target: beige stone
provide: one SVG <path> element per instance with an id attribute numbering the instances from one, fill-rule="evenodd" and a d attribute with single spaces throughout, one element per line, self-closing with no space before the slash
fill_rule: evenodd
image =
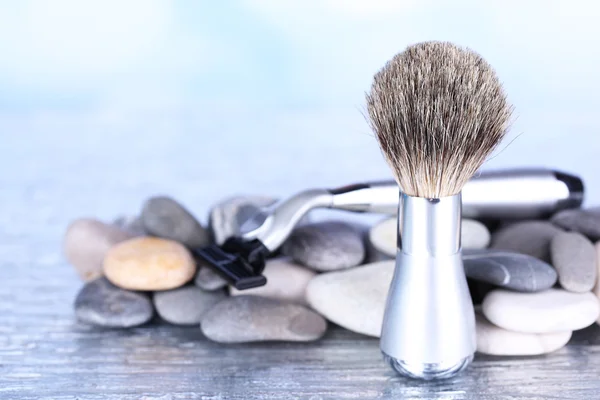
<path id="1" fill-rule="evenodd" d="M 104 272 L 107 278 L 115 285 L 125 289 L 148 291 L 168 290 L 182 286 L 193 278 L 196 270 L 196 265 L 189 251 L 182 245 L 174 241 L 151 237 L 140 237 L 123 242 L 112 248 L 107 254 L 104 261 Z"/>
<path id="2" fill-rule="evenodd" d="M 107 253 L 114 245 L 134 237 L 134 235 L 119 228 L 91 218 L 81 218 L 72 222 L 67 229 L 63 242 L 63 251 L 67 260 L 75 269 L 81 278 L 85 281 L 90 281 L 102 276 L 103 264 L 104 258 Z"/>

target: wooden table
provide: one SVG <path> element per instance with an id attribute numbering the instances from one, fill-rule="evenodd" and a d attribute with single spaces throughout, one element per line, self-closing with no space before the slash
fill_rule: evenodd
<path id="1" fill-rule="evenodd" d="M 81 284 L 65 263 L 41 262 L 33 265 L 14 265 L 7 261 L 0 271 L 0 399 L 12 400 L 23 399 L 71 400 L 80 399 L 279 399 L 480 399 L 600 399 L 600 329 L 597 325 L 575 334 L 569 346 L 551 355 L 536 357 L 499 357 L 477 356 L 473 365 L 461 376 L 451 380 L 431 383 L 408 380 L 396 376 L 381 359 L 377 340 L 332 327 L 324 339 L 314 343 L 266 343 L 239 345 L 220 345 L 206 340 L 197 327 L 175 327 L 159 322 L 140 328 L 128 330 L 100 330 L 78 324 L 73 318 L 72 301 Z"/>

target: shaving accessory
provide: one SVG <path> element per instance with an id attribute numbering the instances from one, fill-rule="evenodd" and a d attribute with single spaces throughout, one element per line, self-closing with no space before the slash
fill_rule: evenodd
<path id="1" fill-rule="evenodd" d="M 394 214 L 398 213 L 399 195 L 398 185 L 394 179 L 376 182 L 358 183 L 332 189 L 311 189 L 303 191 L 270 207 L 263 208 L 245 223 L 239 236 L 228 239 L 222 246 L 213 245 L 202 249 L 194 249 L 194 254 L 240 290 L 263 285 L 267 282 L 262 273 L 266 260 L 287 238 L 304 215 L 313 209 L 324 208 L 343 210 L 362 213 Z M 520 219 L 545 217 L 563 209 L 580 207 L 583 201 L 584 187 L 582 180 L 575 175 L 544 168 L 521 168 L 484 171 L 477 174 L 466 183 L 462 193 L 462 212 L 464 217 L 496 219 Z"/>
<path id="2" fill-rule="evenodd" d="M 461 256 L 461 191 L 506 134 L 512 109 L 492 67 L 476 52 L 445 42 L 425 42 L 411 46 L 388 62 L 375 76 L 367 101 L 370 122 L 384 156 L 401 190 L 398 207 L 398 246 L 395 272 L 388 294 L 381 335 L 380 347 L 384 357 L 394 370 L 405 376 L 426 380 L 447 378 L 455 375 L 469 365 L 476 351 L 475 317 Z"/>

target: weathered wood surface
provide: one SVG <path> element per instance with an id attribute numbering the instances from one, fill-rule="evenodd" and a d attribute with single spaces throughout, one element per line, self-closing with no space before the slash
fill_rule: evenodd
<path id="1" fill-rule="evenodd" d="M 244 345 L 219 345 L 205 340 L 198 329 L 167 326 L 159 322 L 142 328 L 123 331 L 91 329 L 74 321 L 71 305 L 80 284 L 65 263 L 49 261 L 45 264 L 18 266 L 8 262 L 0 270 L 0 372 L 0 399 L 50 399 L 54 400 L 97 399 L 360 399 L 600 399 L 600 329 L 596 326 L 576 334 L 568 347 L 548 356 L 507 358 L 479 356 L 468 371 L 456 379 L 434 383 L 417 382 L 397 377 L 382 361 L 376 340 L 335 328 L 321 341 L 314 343 L 268 343 Z"/>

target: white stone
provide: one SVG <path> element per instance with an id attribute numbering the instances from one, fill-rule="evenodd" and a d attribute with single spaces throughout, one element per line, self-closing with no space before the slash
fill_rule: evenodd
<path id="1" fill-rule="evenodd" d="M 491 234 L 485 225 L 477 220 L 469 219 L 463 219 L 462 222 L 461 241 L 463 249 L 480 249 L 487 248 L 491 239 Z"/>
<path id="2" fill-rule="evenodd" d="M 369 233 L 369 239 L 374 248 L 391 257 L 396 257 L 397 245 L 397 219 L 394 217 L 382 221 L 372 227 Z M 491 236 L 489 231 L 485 225 L 478 221 L 470 219 L 462 219 L 462 226 L 461 241 L 463 249 L 481 249 L 485 248 L 489 245 Z"/>
<path id="3" fill-rule="evenodd" d="M 559 289 L 552 289 L 535 293 L 521 293 L 498 289 L 489 293 L 485 298 L 482 304 L 482 312 L 488 320 L 499 327 L 512 331 L 528 333 L 546 333 L 570 331 L 582 329 L 590 325 L 597 320 L 600 314 L 600 303 L 597 297 L 592 293 L 574 293 Z"/>
<path id="4" fill-rule="evenodd" d="M 246 295 L 254 295 L 301 304 L 306 304 L 306 288 L 309 282 L 317 273 L 292 262 L 288 257 L 268 260 L 263 273 L 267 280 L 267 285 L 241 291 L 230 286 L 230 293 L 233 296 Z"/>
<path id="5" fill-rule="evenodd" d="M 393 275 L 395 260 L 388 260 L 357 267 L 347 270 L 331 272 L 318 275 L 309 282 L 306 293 L 309 305 L 315 310 L 329 320 L 349 330 L 374 337 L 380 336 L 387 295 Z"/>
<path id="6" fill-rule="evenodd" d="M 386 219 L 374 225 L 369 232 L 369 241 L 374 248 L 387 255 L 392 257 L 396 257 L 397 247 L 397 218 L 392 218 Z"/>
<path id="7" fill-rule="evenodd" d="M 593 290 L 593 292 L 600 301 L 600 241 L 599 241 L 595 243 L 596 257 L 596 265 L 598 269 L 597 273 L 598 272 L 597 276 L 599 277 Z M 600 324 L 600 316 L 597 321 L 598 324 Z"/>
<path id="8" fill-rule="evenodd" d="M 503 356 L 522 356 L 546 354 L 557 350 L 565 346 L 572 336 L 572 331 L 567 331 L 541 334 L 539 333 L 528 333 L 516 332 L 503 329 L 492 324 L 481 314 L 477 312 L 476 317 L 477 347 L 477 351 L 484 354 Z"/>

